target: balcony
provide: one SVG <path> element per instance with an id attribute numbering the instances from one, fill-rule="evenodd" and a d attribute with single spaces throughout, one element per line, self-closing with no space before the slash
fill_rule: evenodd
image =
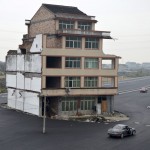
<path id="1" fill-rule="evenodd" d="M 111 88 L 110 86 L 109 88 L 105 88 L 89 89 L 81 89 L 83 88 L 77 89 L 71 89 L 67 90 L 66 88 L 62 89 L 64 88 L 56 89 L 51 89 L 45 88 L 47 89 L 42 89 L 42 95 L 53 96 L 76 96 L 93 95 L 97 96 L 100 95 L 116 95 L 117 93 L 117 87 Z"/>
<path id="2" fill-rule="evenodd" d="M 91 31 L 76 29 L 64 29 L 62 30 L 58 30 L 57 33 L 59 36 L 66 35 L 73 35 L 82 36 L 99 37 L 105 39 L 112 39 L 110 36 L 110 32 L 108 31 Z"/>

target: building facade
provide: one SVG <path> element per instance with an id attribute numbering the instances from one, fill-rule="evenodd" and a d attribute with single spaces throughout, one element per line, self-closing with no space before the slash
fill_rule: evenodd
<path id="1" fill-rule="evenodd" d="M 119 57 L 114 55 L 104 54 L 103 49 L 103 40 L 108 39 L 112 39 L 109 31 L 99 31 L 95 30 L 95 25 L 97 22 L 93 16 L 89 16 L 84 13 L 75 7 L 57 5 L 43 4 L 42 5 L 32 18 L 31 20 L 26 20 L 26 24 L 28 28 L 28 34 L 24 35 L 22 45 L 19 45 L 19 49 L 13 55 L 9 50 L 6 60 L 6 76 L 8 91 L 8 106 L 41 116 L 43 112 L 43 97 L 46 97 L 47 116 L 56 116 L 85 115 L 109 113 L 114 112 L 114 97 L 117 93 L 118 87 L 118 69 Z M 21 101 L 19 106 L 19 101 Z"/>

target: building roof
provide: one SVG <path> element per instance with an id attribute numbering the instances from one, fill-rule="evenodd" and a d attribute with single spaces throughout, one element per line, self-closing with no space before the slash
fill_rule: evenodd
<path id="1" fill-rule="evenodd" d="M 7 53 L 7 55 L 16 55 L 17 54 L 17 50 L 9 50 Z"/>
<path id="2" fill-rule="evenodd" d="M 81 11 L 76 7 L 68 6 L 58 5 L 46 4 L 42 4 L 45 8 L 46 6 L 46 8 L 54 13 L 65 13 L 72 14 L 81 15 L 88 16 L 86 14 Z"/>

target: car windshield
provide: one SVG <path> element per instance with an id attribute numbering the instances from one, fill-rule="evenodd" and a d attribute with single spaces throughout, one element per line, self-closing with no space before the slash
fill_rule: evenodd
<path id="1" fill-rule="evenodd" d="M 120 125 L 117 125 L 112 128 L 114 129 L 123 129 L 124 126 Z"/>

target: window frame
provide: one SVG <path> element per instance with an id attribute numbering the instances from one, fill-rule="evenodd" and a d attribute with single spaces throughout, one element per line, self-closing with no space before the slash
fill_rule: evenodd
<path id="1" fill-rule="evenodd" d="M 88 76 L 86 77 L 84 77 L 84 87 L 89 88 L 97 88 L 98 86 L 98 77 L 96 76 L 93 77 L 89 76 L 91 77 Z"/>
<path id="2" fill-rule="evenodd" d="M 94 105 L 95 107 L 96 98 L 94 97 L 84 97 L 84 99 L 82 99 L 80 103 L 81 107 L 80 106 L 81 111 L 89 111 L 93 110 Z"/>
<path id="3" fill-rule="evenodd" d="M 92 29 L 92 23 L 90 22 L 78 22 L 78 29 L 84 30 L 88 31 Z"/>
<path id="4" fill-rule="evenodd" d="M 106 77 L 102 77 L 101 80 L 101 86 L 104 88 L 114 88 L 115 86 L 115 77 L 110 77 L 104 76 Z M 109 80 L 110 80 L 110 81 L 109 82 Z"/>
<path id="5" fill-rule="evenodd" d="M 81 57 L 66 57 L 65 60 L 65 68 L 81 68 Z"/>
<path id="6" fill-rule="evenodd" d="M 64 111 L 62 112 L 67 111 L 76 111 L 77 109 L 77 101 L 75 100 L 65 100 L 61 101 L 61 111 Z"/>
<path id="7" fill-rule="evenodd" d="M 77 36 L 66 36 L 65 47 L 68 48 L 81 48 L 82 46 L 82 38 Z"/>
<path id="8" fill-rule="evenodd" d="M 65 77 L 65 88 L 80 88 L 81 86 L 81 77 L 77 76 L 72 76 L 74 77 L 70 76 L 66 76 L 68 77 Z"/>
<path id="9" fill-rule="evenodd" d="M 67 29 L 74 29 L 75 22 L 70 20 L 59 20 L 59 28 L 60 30 Z"/>
<path id="10" fill-rule="evenodd" d="M 88 38 L 85 38 L 85 48 L 88 49 L 99 49 L 99 38 L 90 37 L 86 37 Z"/>
<path id="11" fill-rule="evenodd" d="M 99 69 L 99 58 L 94 58 L 86 57 L 84 60 L 84 68 L 87 69 Z"/>

